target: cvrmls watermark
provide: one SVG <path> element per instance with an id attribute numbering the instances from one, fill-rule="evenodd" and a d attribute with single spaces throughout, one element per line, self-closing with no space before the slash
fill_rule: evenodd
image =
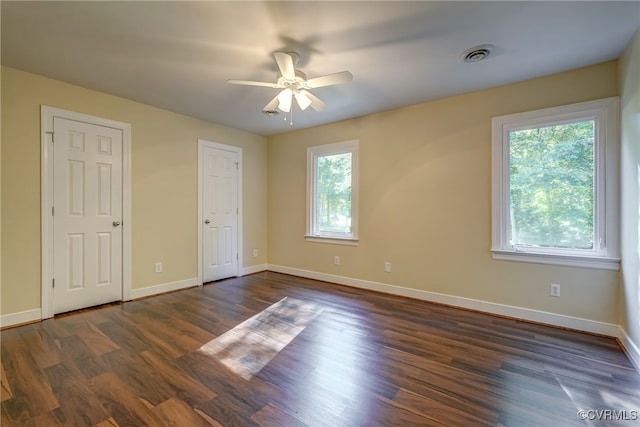
<path id="1" fill-rule="evenodd" d="M 589 409 L 587 410 L 579 410 L 577 413 L 578 418 L 582 420 L 614 421 L 635 421 L 640 420 L 640 410 L 633 410 L 593 409 Z"/>

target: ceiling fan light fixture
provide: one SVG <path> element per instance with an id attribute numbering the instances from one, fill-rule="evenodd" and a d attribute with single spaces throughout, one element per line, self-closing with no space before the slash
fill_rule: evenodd
<path id="1" fill-rule="evenodd" d="M 287 88 L 279 93 L 278 96 L 278 102 L 279 100 L 278 108 L 283 111 L 288 113 L 291 109 L 293 93 L 291 89 Z"/>
<path id="2" fill-rule="evenodd" d="M 299 106 L 303 111 L 311 105 L 312 103 L 311 99 L 303 93 L 299 92 L 298 92 L 294 94 L 294 96 Z"/>
<path id="3" fill-rule="evenodd" d="M 481 61 L 485 59 L 490 55 L 494 48 L 494 45 L 486 44 L 473 47 L 463 52 L 460 57 L 464 62 L 469 63 L 473 63 Z"/>

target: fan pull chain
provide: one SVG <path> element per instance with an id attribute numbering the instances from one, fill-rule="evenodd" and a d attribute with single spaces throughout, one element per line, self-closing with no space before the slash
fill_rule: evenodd
<path id="1" fill-rule="evenodd" d="M 289 116 L 290 126 L 293 126 L 293 109 L 292 107 L 289 113 L 288 112 Z M 285 112 L 284 116 L 284 120 L 286 123 L 287 119 L 287 112 Z"/>

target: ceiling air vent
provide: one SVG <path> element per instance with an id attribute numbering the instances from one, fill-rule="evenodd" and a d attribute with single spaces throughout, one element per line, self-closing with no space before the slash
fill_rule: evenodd
<path id="1" fill-rule="evenodd" d="M 461 54 L 462 61 L 469 63 L 473 63 L 481 61 L 487 58 L 493 50 L 494 46 L 490 45 L 480 45 L 467 50 Z"/>

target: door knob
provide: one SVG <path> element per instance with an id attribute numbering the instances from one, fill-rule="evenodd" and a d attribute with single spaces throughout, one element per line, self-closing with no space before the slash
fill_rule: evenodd
<path id="1" fill-rule="evenodd" d="M 112 224 L 114 227 L 117 227 L 121 225 L 121 222 L 119 221 L 113 221 Z"/>
<path id="2" fill-rule="evenodd" d="M 205 219 L 204 223 L 207 224 L 211 223 L 210 222 L 210 220 L 209 219 Z"/>

